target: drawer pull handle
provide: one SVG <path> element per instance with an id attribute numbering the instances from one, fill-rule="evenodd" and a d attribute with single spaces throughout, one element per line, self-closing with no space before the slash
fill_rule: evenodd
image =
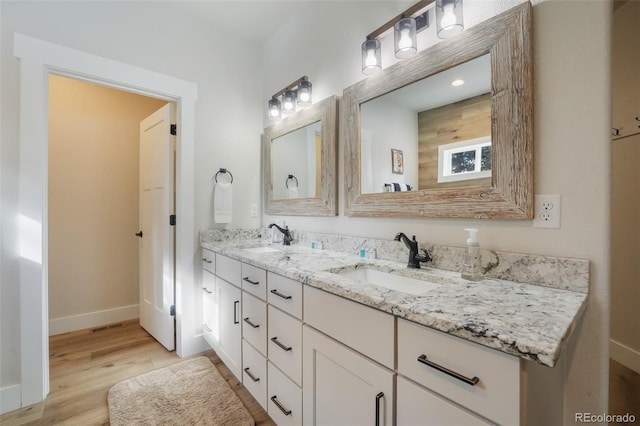
<path id="1" fill-rule="evenodd" d="M 210 332 L 212 332 L 212 330 L 207 324 L 203 324 L 203 329 L 204 327 L 205 331 Z"/>
<path id="2" fill-rule="evenodd" d="M 474 387 L 479 381 L 479 378 L 475 376 L 473 378 L 469 378 L 435 363 L 427 359 L 427 355 L 423 354 L 417 358 L 417 361 L 428 366 L 446 374 Z"/>
<path id="3" fill-rule="evenodd" d="M 249 317 L 242 319 L 253 328 L 259 328 L 260 325 L 259 324 L 255 324 L 250 321 Z"/>
<path id="4" fill-rule="evenodd" d="M 286 346 L 279 342 L 277 337 L 272 337 L 274 338 L 269 339 L 273 342 L 278 346 L 285 351 L 291 351 L 292 349 L 292 347 L 290 347 Z"/>
<path id="5" fill-rule="evenodd" d="M 279 292 L 275 289 L 274 289 L 270 291 L 270 292 L 284 299 L 291 299 L 292 297 L 293 296 L 285 295 Z"/>
<path id="6" fill-rule="evenodd" d="M 252 280 L 248 277 L 243 277 L 243 281 L 247 282 L 254 285 L 258 285 L 261 283 L 258 281 L 254 281 Z"/>
<path id="7" fill-rule="evenodd" d="M 257 382 L 260 381 L 260 378 L 257 378 L 250 373 L 249 368 L 249 367 L 245 368 L 244 369 L 245 373 L 250 377 L 253 382 Z"/>
<path id="8" fill-rule="evenodd" d="M 380 392 L 376 395 L 375 400 L 375 426 L 379 426 L 380 424 L 380 401 L 384 396 L 384 392 Z"/>
<path id="9" fill-rule="evenodd" d="M 240 321 L 236 319 L 238 318 L 237 313 L 237 308 L 239 305 L 240 301 L 234 301 L 234 311 L 233 316 L 234 314 L 233 320 L 234 318 L 234 324 L 239 324 Z"/>
<path id="10" fill-rule="evenodd" d="M 292 411 L 291 410 L 287 410 L 277 399 L 277 396 L 275 395 L 270 398 L 273 403 L 287 416 L 291 415 Z"/>
<path id="11" fill-rule="evenodd" d="M 207 288 L 205 287 L 203 287 L 203 291 L 204 291 L 209 294 L 212 294 L 213 292 Z"/>
<path id="12" fill-rule="evenodd" d="M 212 262 L 213 261 L 206 258 L 202 258 L 202 262 L 203 261 L 206 263 L 211 264 Z"/>

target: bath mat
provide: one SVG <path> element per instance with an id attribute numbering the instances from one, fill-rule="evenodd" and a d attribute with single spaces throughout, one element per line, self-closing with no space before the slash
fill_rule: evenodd
<path id="1" fill-rule="evenodd" d="M 219 373 L 207 357 L 197 357 L 117 383 L 108 391 L 108 401 L 110 421 L 112 426 L 128 425 L 254 425 L 254 421 L 230 386 Z"/>

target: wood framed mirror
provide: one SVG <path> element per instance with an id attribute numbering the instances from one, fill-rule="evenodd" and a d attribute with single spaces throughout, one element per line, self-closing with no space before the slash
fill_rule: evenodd
<path id="1" fill-rule="evenodd" d="M 265 188 L 265 199 L 266 213 L 274 215 L 326 216 L 335 216 L 337 212 L 337 96 L 332 96 L 284 118 L 265 129 L 263 137 L 263 164 Z"/>
<path id="2" fill-rule="evenodd" d="M 533 135 L 531 3 L 524 3 L 467 30 L 458 36 L 440 42 L 344 90 L 342 102 L 344 150 L 345 212 L 351 216 L 499 219 L 531 219 L 533 215 Z M 423 164 L 415 165 L 426 150 L 423 146 L 399 149 L 402 132 L 396 131 L 371 135 L 362 124 L 372 121 L 363 115 L 363 111 L 372 109 L 375 102 L 402 91 L 415 92 L 414 84 L 441 77 L 449 70 L 465 66 L 475 61 L 490 63 L 488 75 L 490 86 L 486 94 L 464 100 L 472 103 L 484 96 L 490 113 L 485 125 L 465 124 L 475 128 L 486 126 L 489 137 L 463 136 L 461 128 L 440 128 L 435 124 L 430 131 L 450 134 L 450 150 L 429 148 L 441 160 L 447 156 L 454 161 L 466 155 L 476 155 L 469 146 L 474 146 L 479 166 L 481 156 L 491 173 L 472 177 L 467 175 L 457 182 L 428 185 L 422 175 L 409 182 L 379 182 L 372 176 L 390 171 L 388 179 L 401 181 L 402 174 L 408 174 L 411 169 L 428 169 Z M 383 140 L 383 153 L 388 164 L 377 163 L 371 166 L 371 146 L 375 147 Z M 418 112 L 415 116 L 411 131 L 415 135 L 425 131 L 418 128 Z M 433 176 L 442 175 L 442 164 L 430 171 Z M 423 97 L 430 97 L 433 92 L 426 92 Z M 453 101 L 457 106 L 462 101 Z"/>

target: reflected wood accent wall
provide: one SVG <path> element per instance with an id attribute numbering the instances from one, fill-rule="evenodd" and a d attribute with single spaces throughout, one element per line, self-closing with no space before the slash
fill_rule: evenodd
<path id="1" fill-rule="evenodd" d="M 460 187 L 472 185 L 485 186 L 491 186 L 491 177 L 485 178 L 452 182 L 445 182 L 438 184 L 437 180 L 438 170 L 438 146 L 486 136 L 491 134 L 491 105 L 490 92 L 478 96 L 440 107 L 418 113 L 419 167 L 419 189 L 427 189 L 451 187 Z"/>

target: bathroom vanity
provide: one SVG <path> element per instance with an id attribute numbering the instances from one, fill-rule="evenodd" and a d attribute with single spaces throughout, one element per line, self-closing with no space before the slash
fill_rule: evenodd
<path id="1" fill-rule="evenodd" d="M 587 301 L 588 261 L 562 259 L 558 265 L 583 272 L 557 274 L 562 282 L 573 276 L 570 290 L 490 278 L 477 282 L 462 281 L 459 272 L 430 268 L 411 270 L 398 260 L 364 259 L 344 251 L 312 249 L 302 245 L 274 246 L 259 238 L 215 240 L 203 232 L 203 335 L 211 347 L 278 424 L 500 424 L 535 424 L 545 415 L 530 394 L 544 392 L 545 381 L 531 375 L 556 376 L 562 369 L 553 368 Z M 587 282 L 581 287 L 585 269 Z M 407 250 L 397 243 L 399 252 Z"/>

